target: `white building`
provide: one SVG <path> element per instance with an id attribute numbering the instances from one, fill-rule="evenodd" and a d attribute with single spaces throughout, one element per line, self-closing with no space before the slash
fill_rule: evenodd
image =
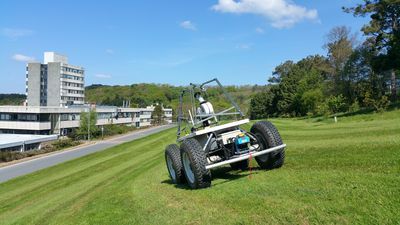
<path id="1" fill-rule="evenodd" d="M 51 107 L 19 106 L 0 106 L 0 133 L 27 134 L 54 134 L 65 135 L 80 126 L 80 117 L 82 112 L 87 112 L 90 110 L 95 110 L 97 114 L 97 120 L 96 125 L 100 126 L 112 124 L 121 124 L 138 127 L 144 127 L 152 125 L 150 120 L 153 109 L 149 108 L 131 108 L 105 107 L 100 106 L 95 108 L 87 106 L 77 106 L 64 108 L 62 107 Z"/>
<path id="2" fill-rule="evenodd" d="M 44 64 L 37 62 L 27 64 L 26 73 L 26 84 L 27 106 L 52 106 L 63 107 L 69 105 L 84 105 L 84 82 L 85 72 L 83 67 L 75 66 L 68 64 L 68 60 L 67 56 L 60 55 L 53 52 L 44 52 Z"/>
<path id="3" fill-rule="evenodd" d="M 97 113 L 97 120 L 96 125 L 121 124 L 138 127 L 145 127 L 151 125 L 151 117 L 154 107 L 139 108 L 135 108 L 108 106 L 100 106 L 94 107 L 84 104 L 84 80 L 85 73 L 83 67 L 70 65 L 66 56 L 60 55 L 53 52 L 44 52 L 44 63 L 28 63 L 26 70 L 26 86 L 27 102 L 26 106 L 0 106 L 0 133 L 23 134 L 49 135 L 51 134 L 66 135 L 74 129 L 80 127 L 80 117 L 82 112 L 87 112 L 94 109 Z M 163 109 L 165 113 L 165 118 L 168 123 L 172 123 L 172 109 Z"/>

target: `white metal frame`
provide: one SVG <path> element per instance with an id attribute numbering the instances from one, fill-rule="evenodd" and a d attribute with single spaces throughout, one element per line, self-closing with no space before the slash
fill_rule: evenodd
<path id="1" fill-rule="evenodd" d="M 207 127 L 202 130 L 197 131 L 189 134 L 185 136 L 178 138 L 177 141 L 180 142 L 186 139 L 201 135 L 217 131 L 222 130 L 233 127 L 239 126 L 244 124 L 249 123 L 249 119 L 244 119 L 242 120 L 241 120 L 225 124 L 212 127 Z"/>
<path id="2" fill-rule="evenodd" d="M 210 164 L 205 167 L 206 169 L 210 169 L 222 166 L 228 164 L 237 162 L 245 160 L 251 158 L 249 157 L 254 157 L 266 154 L 272 152 L 282 149 L 286 147 L 286 144 L 282 144 L 282 145 L 277 146 L 267 149 L 260 151 L 255 151 L 251 149 L 250 148 L 250 152 L 231 159 L 216 163 Z"/>

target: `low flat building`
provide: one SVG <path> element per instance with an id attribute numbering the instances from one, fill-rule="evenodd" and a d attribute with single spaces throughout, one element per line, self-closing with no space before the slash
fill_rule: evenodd
<path id="1" fill-rule="evenodd" d="M 97 114 L 97 120 L 96 125 L 100 126 L 112 124 L 121 124 L 138 127 L 145 127 L 151 125 L 151 116 L 153 109 L 149 108 L 122 108 L 110 106 L 99 106 L 94 108 L 87 106 L 55 107 L 16 106 L 0 106 L 0 133 L 23 134 L 50 135 L 51 134 L 66 135 L 74 129 L 80 127 L 80 117 L 82 112 L 88 112 L 92 110 L 95 110 Z"/>
<path id="2" fill-rule="evenodd" d="M 169 122 L 169 124 L 173 122 L 172 118 L 172 114 L 173 110 L 169 108 L 163 108 L 164 115 L 164 119 L 168 124 Z"/>
<path id="3" fill-rule="evenodd" d="M 18 151 L 22 152 L 31 150 L 36 149 L 41 149 L 41 145 L 44 141 L 45 142 L 53 141 L 58 139 L 58 135 L 32 135 L 10 134 L 0 134 L 0 151 Z"/>

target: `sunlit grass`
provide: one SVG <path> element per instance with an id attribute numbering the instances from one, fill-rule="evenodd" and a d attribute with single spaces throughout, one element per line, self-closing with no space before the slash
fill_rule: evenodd
<path id="1" fill-rule="evenodd" d="M 331 119 L 321 120 L 317 122 L 313 119 L 271 119 L 278 128 L 287 146 L 286 163 L 282 168 L 271 171 L 258 170 L 254 160 L 251 180 L 248 172 L 231 171 L 228 166 L 213 171 L 213 180 L 211 188 L 199 190 L 190 190 L 183 186 L 176 186 L 170 183 L 165 166 L 163 152 L 166 145 L 174 142 L 175 130 L 169 130 L 125 144 L 0 184 L 0 224 L 333 224 L 397 224 L 400 220 L 400 110 L 379 114 L 361 115 L 340 118 L 337 124 Z"/>

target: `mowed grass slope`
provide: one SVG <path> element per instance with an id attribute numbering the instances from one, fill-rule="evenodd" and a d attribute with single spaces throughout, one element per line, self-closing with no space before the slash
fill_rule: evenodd
<path id="1" fill-rule="evenodd" d="M 175 130 L 173 129 L 122 145 L 0 184 L 0 224 L 322 224 L 395 224 L 400 222 L 400 111 L 393 111 L 388 113 L 339 118 L 337 125 L 329 120 L 317 122 L 310 120 L 288 119 L 276 119 L 272 120 L 280 130 L 284 142 L 288 145 L 286 163 L 282 168 L 271 171 L 265 171 L 254 168 L 250 179 L 249 172 L 231 171 L 228 166 L 213 171 L 213 182 L 211 188 L 199 190 L 189 190 L 184 187 L 170 184 L 164 161 L 164 147 L 174 142 Z M 252 165 L 256 166 L 255 160 Z"/>

